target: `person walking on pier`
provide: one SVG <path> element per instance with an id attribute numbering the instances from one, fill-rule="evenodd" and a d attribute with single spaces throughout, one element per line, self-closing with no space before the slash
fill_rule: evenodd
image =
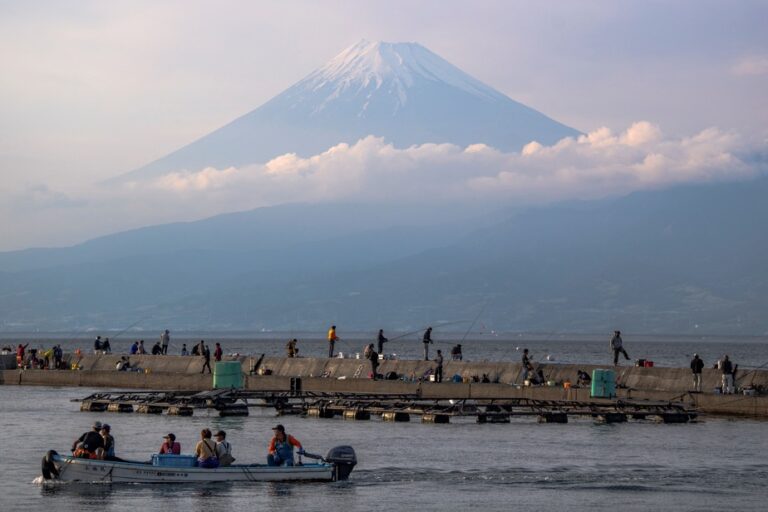
<path id="1" fill-rule="evenodd" d="M 384 346 L 383 348 L 384 343 L 388 342 L 388 339 L 384 336 L 383 331 L 383 329 L 380 329 L 378 333 L 377 342 L 378 353 L 383 355 Z"/>
<path id="2" fill-rule="evenodd" d="M 436 365 L 435 372 L 435 382 L 439 383 L 442 382 L 443 374 L 443 357 L 442 352 L 438 348 L 437 353 L 435 360 Z"/>
<path id="3" fill-rule="evenodd" d="M 722 394 L 733 394 L 734 392 L 733 366 L 730 360 L 728 355 L 725 355 L 718 365 L 722 375 Z"/>
<path id="4" fill-rule="evenodd" d="M 208 368 L 209 374 L 212 373 L 210 363 L 210 352 L 209 348 L 205 345 L 203 340 L 201 340 L 199 346 L 200 355 L 202 356 L 204 361 L 201 373 L 205 372 L 206 367 Z"/>
<path id="5" fill-rule="evenodd" d="M 334 352 L 335 342 L 339 339 L 336 333 L 336 325 L 332 325 L 328 332 L 327 337 L 329 345 L 329 350 L 328 355 L 329 359 L 334 357 Z"/>
<path id="6" fill-rule="evenodd" d="M 610 347 L 614 354 L 614 366 L 618 366 L 618 357 L 621 352 L 627 361 L 630 359 L 626 351 L 623 347 L 623 342 L 621 336 L 621 332 L 616 329 L 610 343 Z"/>
<path id="7" fill-rule="evenodd" d="M 702 371 L 704 367 L 704 363 L 698 354 L 694 354 L 693 358 L 690 363 L 690 367 L 692 372 L 693 379 L 694 391 L 700 393 L 701 391 L 701 385 Z"/>
<path id="8" fill-rule="evenodd" d="M 214 356 L 214 360 L 217 362 L 221 361 L 222 359 L 223 354 L 223 350 L 219 342 L 216 342 L 215 345 Z"/>
<path id="9" fill-rule="evenodd" d="M 162 352 L 163 355 L 167 355 L 170 338 L 169 331 L 168 329 L 165 329 L 163 333 L 161 334 L 160 338 L 161 342 Z"/>
<path id="10" fill-rule="evenodd" d="M 431 336 L 432 330 L 432 326 L 428 327 L 423 336 L 422 343 L 423 341 L 424 358 L 425 362 L 429 360 L 428 354 L 429 352 L 429 344 L 433 343 Z"/>
<path id="11" fill-rule="evenodd" d="M 297 339 L 293 339 L 289 340 L 289 341 L 286 345 L 287 354 L 288 358 L 295 358 L 297 354 Z"/>

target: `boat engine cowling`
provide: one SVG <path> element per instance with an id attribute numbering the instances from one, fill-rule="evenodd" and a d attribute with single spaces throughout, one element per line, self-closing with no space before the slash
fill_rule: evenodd
<path id="1" fill-rule="evenodd" d="M 54 479 L 59 477 L 59 471 L 54 461 L 54 456 L 57 456 L 59 454 L 54 450 L 49 450 L 43 458 L 41 466 L 42 475 L 45 480 L 49 480 Z"/>
<path id="2" fill-rule="evenodd" d="M 345 445 L 331 448 L 325 458 L 326 461 L 335 465 L 335 480 L 347 480 L 350 474 L 357 463 L 356 455 L 354 449 L 350 446 Z"/>

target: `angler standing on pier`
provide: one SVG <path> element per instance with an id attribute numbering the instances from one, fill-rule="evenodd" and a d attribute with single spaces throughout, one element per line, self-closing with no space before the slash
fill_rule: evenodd
<path id="1" fill-rule="evenodd" d="M 433 344 L 433 340 L 431 338 L 432 326 L 428 327 L 423 336 L 424 360 L 427 361 L 429 360 L 428 354 L 429 350 L 429 344 Z"/>
<path id="2" fill-rule="evenodd" d="M 333 359 L 334 355 L 334 351 L 335 343 L 339 338 L 336 334 L 336 326 L 332 325 L 328 332 L 327 339 L 328 339 L 329 347 L 328 357 Z"/>

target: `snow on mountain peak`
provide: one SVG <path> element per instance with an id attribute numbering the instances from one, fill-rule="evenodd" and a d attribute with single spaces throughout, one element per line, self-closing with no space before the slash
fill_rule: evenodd
<path id="1" fill-rule="evenodd" d="M 476 96 L 489 100 L 497 99 L 503 96 L 498 92 L 467 74 L 418 43 L 401 43 L 373 42 L 362 40 L 344 50 L 326 64 L 311 74 L 299 84 L 305 91 L 324 94 L 325 98 L 320 109 L 330 102 L 346 93 L 356 93 L 367 90 L 369 98 L 377 91 L 382 90 L 397 97 L 396 109 L 405 105 L 408 100 L 407 91 L 420 80 L 444 83 Z"/>

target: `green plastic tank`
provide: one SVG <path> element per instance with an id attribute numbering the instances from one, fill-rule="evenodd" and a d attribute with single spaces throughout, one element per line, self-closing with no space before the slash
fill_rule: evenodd
<path id="1" fill-rule="evenodd" d="M 241 365 L 240 361 L 220 361 L 215 363 L 213 375 L 213 385 L 214 389 L 234 388 L 239 389 L 243 387 L 243 377 Z"/>
<path id="2" fill-rule="evenodd" d="M 606 370 L 600 369 L 594 369 L 592 372 L 591 391 L 590 396 L 593 398 L 603 398 L 606 396 L 605 381 L 605 374 Z"/>

